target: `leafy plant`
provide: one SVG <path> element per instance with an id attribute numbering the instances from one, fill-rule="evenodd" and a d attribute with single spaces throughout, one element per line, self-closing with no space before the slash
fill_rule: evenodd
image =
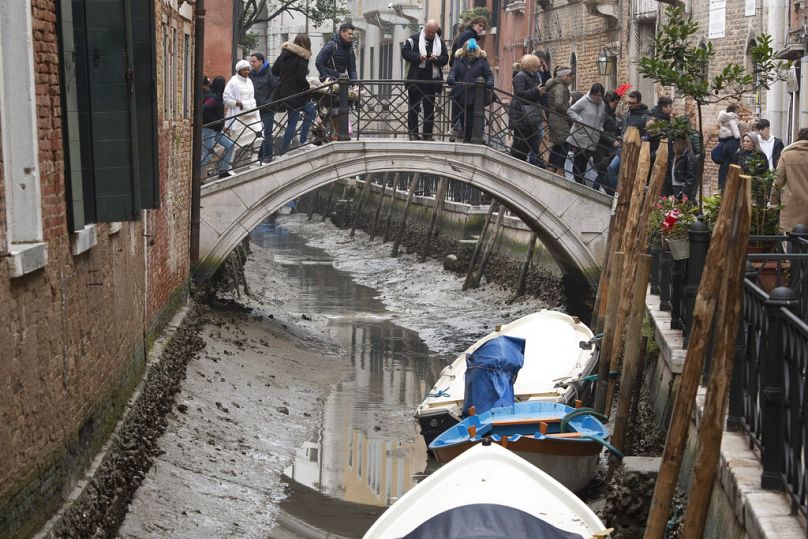
<path id="1" fill-rule="evenodd" d="M 778 54 L 772 47 L 772 38 L 764 33 L 757 37 L 749 51 L 754 66 L 754 72 L 747 72 L 744 66 L 732 62 L 724 64 L 718 73 L 710 76 L 710 66 L 716 52 L 711 41 L 701 46 L 696 42 L 701 27 L 685 10 L 683 5 L 667 7 L 664 23 L 660 25 L 657 35 L 652 40 L 652 54 L 641 58 L 638 63 L 639 72 L 644 76 L 657 82 L 663 86 L 674 86 L 680 94 L 690 98 L 697 104 L 700 146 L 704 145 L 702 110 L 703 105 L 729 100 L 738 101 L 742 95 L 769 88 L 774 82 L 785 79 L 790 62 L 777 59 Z M 697 177 L 701 178 L 704 164 L 702 151 Z M 703 186 L 699 181 L 699 198 L 702 198 Z"/>
<path id="2" fill-rule="evenodd" d="M 721 203 L 721 194 L 716 194 L 705 198 L 704 196 L 702 208 L 702 220 L 711 232 L 714 228 L 720 207 Z"/>
<path id="3" fill-rule="evenodd" d="M 649 245 L 653 247 L 662 247 L 665 239 L 675 240 L 680 239 L 687 239 L 690 226 L 696 222 L 699 209 L 697 205 L 685 197 L 678 199 L 674 196 L 661 197 L 654 207 L 649 217 Z"/>
<path id="4" fill-rule="evenodd" d="M 337 22 L 342 18 L 350 14 L 350 11 L 344 8 L 342 3 L 335 0 L 237 0 L 244 3 L 238 21 L 239 29 L 239 39 L 241 44 L 246 46 L 244 40 L 249 34 L 249 30 L 255 25 L 271 21 L 284 13 L 292 14 L 297 13 L 307 18 L 313 26 L 318 26 L 327 21 Z"/>

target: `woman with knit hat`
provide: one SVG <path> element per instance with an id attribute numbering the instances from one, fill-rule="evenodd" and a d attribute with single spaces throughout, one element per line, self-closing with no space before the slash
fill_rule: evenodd
<path id="1" fill-rule="evenodd" d="M 263 126 L 258 112 L 254 110 L 256 106 L 253 83 L 249 76 L 251 66 L 247 60 L 240 60 L 235 67 L 236 74 L 228 81 L 223 94 L 226 121 L 225 129 L 229 136 L 241 148 L 249 147 L 261 132 Z"/>
<path id="2" fill-rule="evenodd" d="M 455 61 L 446 83 L 452 87 L 451 96 L 460 104 L 464 111 L 463 129 L 464 133 L 464 142 L 470 142 L 472 137 L 475 90 L 474 82 L 480 77 L 484 78 L 487 90 L 494 89 L 494 77 L 486 58 L 486 54 L 478 44 L 476 39 L 470 38 L 455 54 Z M 453 126 L 459 131 L 459 126 Z"/>

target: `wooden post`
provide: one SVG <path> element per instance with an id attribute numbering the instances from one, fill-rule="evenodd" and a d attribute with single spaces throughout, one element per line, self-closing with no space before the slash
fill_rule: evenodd
<path id="1" fill-rule="evenodd" d="M 437 225 L 437 219 L 444 206 L 444 201 L 448 183 L 448 178 L 442 177 L 438 185 L 435 195 L 435 200 L 433 206 L 433 211 L 431 215 L 429 224 L 426 230 L 424 242 L 423 250 L 419 258 L 419 262 L 424 262 L 429 255 L 431 241 L 434 236 Z"/>
<path id="2" fill-rule="evenodd" d="M 375 237 L 379 219 L 385 198 L 386 192 L 386 185 L 389 174 L 386 172 L 383 180 L 381 192 L 378 204 L 375 212 L 370 234 L 370 241 L 372 241 Z M 393 192 L 395 192 L 395 183 L 397 179 L 399 173 L 397 171 L 394 176 L 393 187 Z"/>
<path id="3" fill-rule="evenodd" d="M 328 197 L 326 203 L 325 208 L 321 216 L 321 221 L 325 221 L 328 216 L 331 204 L 336 187 L 337 181 L 331 183 L 328 194 Z"/>
<path id="4" fill-rule="evenodd" d="M 630 317 L 628 323 L 625 358 L 621 372 L 621 382 L 614 422 L 612 444 L 621 451 L 625 453 L 625 438 L 628 422 L 628 416 L 631 402 L 632 392 L 637 373 L 637 367 L 644 351 L 640 347 L 642 326 L 646 310 L 645 301 L 650 274 L 651 256 L 646 254 L 642 254 L 638 257 L 636 279 L 634 286 Z M 609 477 L 613 473 L 618 459 L 612 455 L 609 471 Z"/>
<path id="5" fill-rule="evenodd" d="M 394 182 L 393 189 L 391 195 L 391 199 L 386 218 L 382 242 L 385 243 L 388 241 L 393 211 L 395 203 L 396 198 L 396 194 L 398 190 L 399 174 L 397 172 L 394 178 Z"/>
<path id="6" fill-rule="evenodd" d="M 474 275 L 472 281 L 471 288 L 478 288 L 482 277 L 492 254 L 495 245 L 499 235 L 500 235 L 503 224 L 504 215 L 506 211 L 504 204 L 500 204 L 496 225 L 494 231 L 490 236 L 482 256 L 480 266 L 478 270 Z"/>
<path id="7" fill-rule="evenodd" d="M 307 215 L 307 221 L 311 221 L 315 212 L 316 206 L 319 196 L 319 189 L 315 189 L 314 191 L 309 193 L 309 207 Z"/>
<path id="8" fill-rule="evenodd" d="M 640 351 L 641 354 L 637 372 L 632 390 L 633 397 L 629 416 L 628 425 L 637 425 L 637 421 L 639 410 L 639 404 L 641 397 L 641 390 L 643 385 L 644 371 L 647 361 L 648 336 L 643 336 L 641 340 Z M 626 436 L 627 440 L 625 444 L 626 449 L 623 454 L 634 455 L 634 447 L 633 440 L 628 438 L 628 433 Z"/>
<path id="9" fill-rule="evenodd" d="M 365 176 L 365 180 L 354 215 L 352 226 L 349 237 L 354 237 L 356 228 L 367 194 L 370 190 L 370 187 L 372 183 L 372 179 L 369 173 L 368 175 Z"/>
<path id="10" fill-rule="evenodd" d="M 411 180 L 405 204 L 395 238 L 391 253 L 391 257 L 398 257 L 400 243 L 404 233 L 408 211 L 417 185 L 420 178 L 420 173 L 415 173 Z"/>
<path id="11" fill-rule="evenodd" d="M 715 325 L 717 329 L 715 352 L 702 420 L 699 429 L 699 442 L 692 483 L 684 516 L 683 539 L 700 539 L 703 534 L 718 463 L 729 389 L 732 375 L 735 350 L 735 343 L 741 314 L 746 248 L 748 242 L 751 205 L 751 177 L 742 175 L 739 180 L 741 184 L 736 201 L 736 219 L 728 236 L 729 248 L 724 269 L 728 277 L 723 285 Z"/>
<path id="12" fill-rule="evenodd" d="M 482 244 L 489 228 L 495 206 L 495 202 L 492 200 L 481 231 L 474 249 L 470 258 L 466 276 L 462 288 L 463 291 L 467 290 L 471 285 L 474 272 L 474 266 Z"/>
<path id="13" fill-rule="evenodd" d="M 634 187 L 623 236 L 621 243 L 622 249 L 626 254 L 622 271 L 622 282 L 618 293 L 618 307 L 615 325 L 616 330 L 614 334 L 610 351 L 610 370 L 617 370 L 619 366 L 624 344 L 624 334 L 622 330 L 628 317 L 631 306 L 632 291 L 636 278 L 638 254 L 645 251 L 647 236 L 647 223 L 640 222 L 643 206 L 644 187 L 647 181 L 650 165 L 650 143 L 644 142 L 636 173 Z M 609 417 L 612 405 L 616 380 L 611 377 L 608 382 L 605 400 L 604 414 Z M 664 140 L 660 145 L 657 156 L 658 163 L 667 165 L 667 144 Z"/>
<path id="14" fill-rule="evenodd" d="M 526 286 L 526 279 L 532 260 L 537 239 L 537 233 L 532 231 L 529 241 L 528 250 L 519 277 L 514 295 L 507 302 L 511 303 L 524 294 Z"/>
<path id="15" fill-rule="evenodd" d="M 609 360 L 612 340 L 615 330 L 614 324 L 618 305 L 618 299 L 614 293 L 609 299 L 608 309 L 605 314 L 604 336 L 598 362 L 598 378 L 596 387 L 595 402 L 594 407 L 596 411 L 601 412 L 605 411 L 605 400 L 608 384 L 610 364 Z M 612 265 L 616 268 L 623 267 L 624 252 L 617 251 L 612 254 Z M 619 271 L 612 271 L 610 278 L 609 288 L 613 290 L 617 290 L 619 285 L 620 275 Z"/>
<path id="16" fill-rule="evenodd" d="M 669 516 L 671 504 L 679 475 L 696 393 L 703 369 L 703 365 L 710 338 L 711 327 L 721 282 L 725 279 L 725 273 L 717 268 L 725 268 L 730 228 L 737 209 L 735 204 L 740 186 L 738 165 L 731 165 L 727 180 L 723 200 L 714 229 L 704 267 L 716 269 L 703 274 L 693 311 L 692 331 L 684 365 L 675 399 L 661 464 L 654 491 L 645 532 L 644 539 L 662 539 Z"/>
<path id="17" fill-rule="evenodd" d="M 621 154 L 621 162 L 617 190 L 614 196 L 612 216 L 607 240 L 605 264 L 600 278 L 593 315 L 593 325 L 597 332 L 605 327 L 605 318 L 608 304 L 609 284 L 611 278 L 612 264 L 612 254 L 620 249 L 619 243 L 615 238 L 623 228 L 627 209 L 626 205 L 630 199 L 636 172 L 637 160 L 639 155 L 641 142 L 639 130 L 632 126 L 628 128 L 625 134 Z"/>

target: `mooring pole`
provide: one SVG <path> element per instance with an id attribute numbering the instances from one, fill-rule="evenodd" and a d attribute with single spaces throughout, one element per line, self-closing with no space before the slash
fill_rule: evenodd
<path id="1" fill-rule="evenodd" d="M 474 267 L 478 255 L 488 230 L 496 204 L 492 199 L 481 231 L 469 261 L 467 272 L 462 289 L 465 291 L 471 286 L 474 271 Z"/>
<path id="2" fill-rule="evenodd" d="M 407 216 L 412 199 L 420 177 L 420 173 L 416 173 L 411 180 L 409 187 L 405 204 L 395 238 L 391 253 L 391 257 L 397 257 L 399 253 L 399 248 L 405 229 Z"/>

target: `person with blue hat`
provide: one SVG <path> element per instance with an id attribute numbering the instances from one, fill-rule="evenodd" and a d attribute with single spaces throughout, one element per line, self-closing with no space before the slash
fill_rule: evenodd
<path id="1" fill-rule="evenodd" d="M 480 48 L 475 38 L 469 38 L 463 47 L 455 53 L 455 61 L 446 83 L 452 87 L 452 96 L 460 105 L 464 112 L 462 126 L 458 125 L 453 126 L 459 132 L 463 132 L 465 142 L 470 142 L 472 135 L 475 89 L 474 84 L 479 77 L 484 78 L 487 91 L 484 95 L 489 96 L 494 86 L 494 76 L 487 60 L 485 51 Z M 488 98 L 482 105 L 488 105 Z"/>

